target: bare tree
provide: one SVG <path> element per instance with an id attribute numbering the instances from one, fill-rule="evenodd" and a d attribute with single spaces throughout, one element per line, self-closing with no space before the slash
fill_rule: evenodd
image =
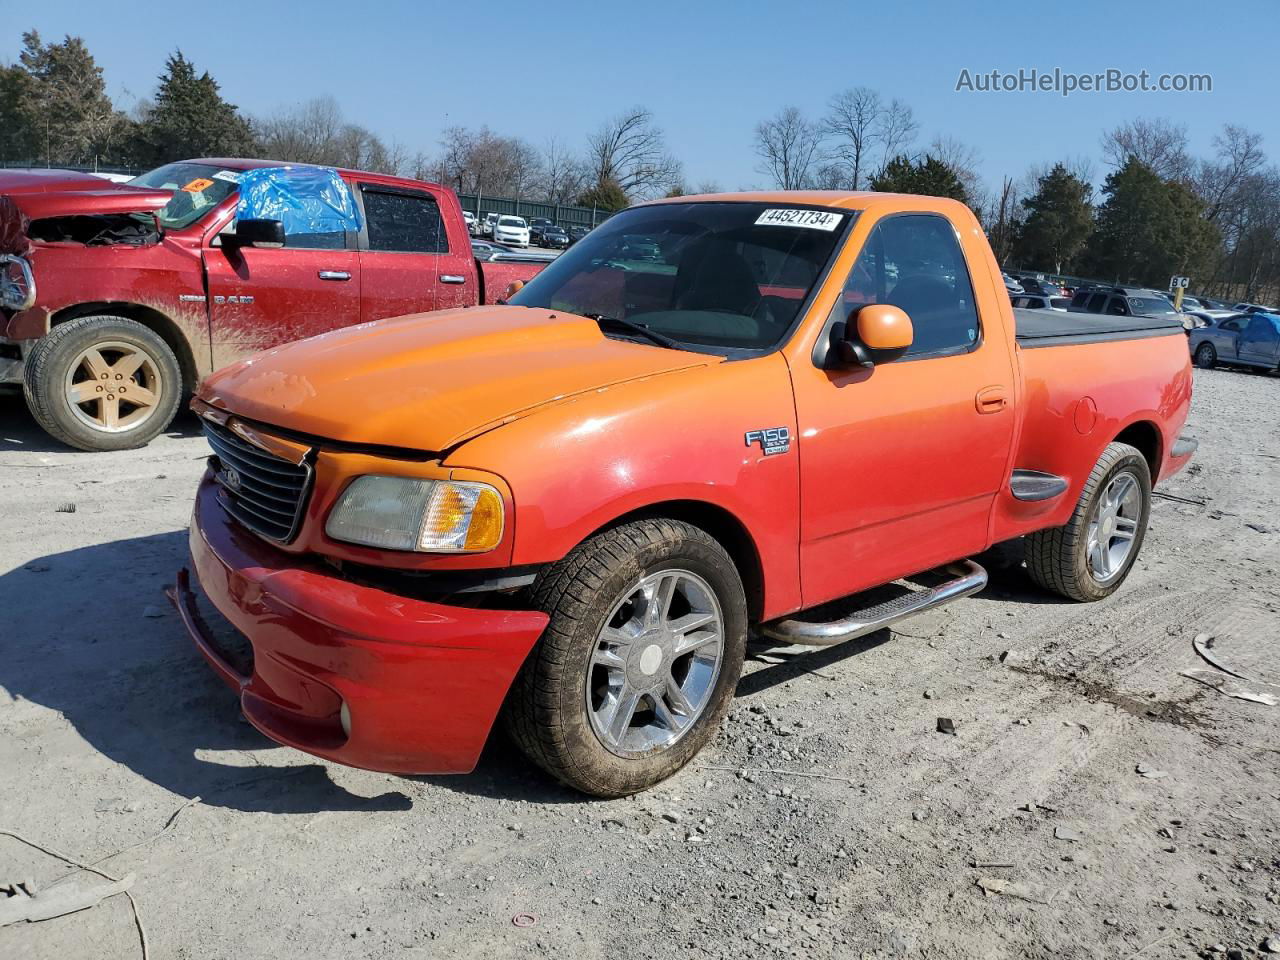
<path id="1" fill-rule="evenodd" d="M 1237 125 L 1225 124 L 1222 134 L 1213 137 L 1213 144 L 1218 156 L 1212 161 L 1201 161 L 1196 180 L 1196 192 L 1206 204 L 1206 219 L 1216 221 L 1237 201 L 1240 188 L 1250 177 L 1261 169 L 1266 159 L 1262 147 L 1262 136 Z"/>
<path id="2" fill-rule="evenodd" d="M 985 226 L 992 249 L 998 263 L 1003 267 L 1012 253 L 1024 213 L 1018 188 L 1012 177 L 1002 177 L 1001 188 L 981 211 L 980 216 Z"/>
<path id="3" fill-rule="evenodd" d="M 967 195 L 976 206 L 980 206 L 984 191 L 978 170 L 981 163 L 981 154 L 975 147 L 949 135 L 938 135 L 933 138 L 928 149 L 928 154 L 941 161 L 953 171 L 964 187 Z"/>
<path id="4" fill-rule="evenodd" d="M 723 187 L 717 180 L 710 179 L 701 181 L 693 191 L 697 194 L 714 194 L 723 192 Z"/>
<path id="5" fill-rule="evenodd" d="M 823 122 L 824 131 L 833 141 L 833 155 L 848 175 L 842 178 L 852 190 L 859 189 L 870 165 L 870 151 L 880 137 L 882 117 L 886 109 L 878 92 L 866 87 L 854 87 L 835 95 L 830 102 L 829 111 Z M 833 180 L 838 168 L 827 171 L 826 181 Z M 837 182 L 830 185 L 837 187 L 844 184 Z"/>
<path id="6" fill-rule="evenodd" d="M 540 193 L 542 198 L 550 202 L 564 204 L 573 202 L 587 185 L 588 173 L 585 163 L 560 141 L 553 137 L 547 141 L 541 156 L 541 174 Z"/>
<path id="7" fill-rule="evenodd" d="M 486 126 L 476 130 L 455 126 L 445 130 L 441 143 L 441 152 L 435 163 L 437 179 L 461 193 L 480 193 L 492 196 L 524 197 L 533 192 L 542 176 L 541 160 L 537 150 L 521 139 L 497 135 Z"/>
<path id="8" fill-rule="evenodd" d="M 1104 133 L 1101 142 L 1103 156 L 1109 165 L 1120 169 L 1131 155 L 1163 178 L 1171 180 L 1184 180 L 1190 178 L 1192 163 L 1187 151 L 1188 138 L 1186 125 L 1175 123 L 1165 118 L 1138 118 Z"/>
<path id="9" fill-rule="evenodd" d="M 912 108 L 904 102 L 894 98 L 882 111 L 877 121 L 875 132 L 876 138 L 882 149 L 882 167 L 893 157 L 905 152 L 914 141 L 919 131 L 919 123 L 915 120 Z"/>
<path id="10" fill-rule="evenodd" d="M 637 106 L 607 121 L 588 139 L 587 160 L 595 185 L 616 182 L 629 197 L 640 198 L 659 195 L 680 181 L 680 163 L 667 152 L 663 132 L 655 123 L 652 113 L 646 108 Z"/>
<path id="11" fill-rule="evenodd" d="M 786 107 L 775 116 L 757 125 L 755 136 L 755 151 L 761 160 L 760 171 L 770 176 L 777 187 L 788 190 L 799 189 L 810 185 L 812 168 L 819 154 L 822 137 L 821 127 L 805 118 L 797 107 Z"/>

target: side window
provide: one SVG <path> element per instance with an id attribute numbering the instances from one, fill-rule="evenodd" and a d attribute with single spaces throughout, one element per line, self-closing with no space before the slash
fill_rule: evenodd
<path id="1" fill-rule="evenodd" d="M 1108 307 L 1107 313 L 1112 315 L 1129 316 L 1129 310 L 1124 297 L 1115 295 L 1112 299 Z"/>
<path id="2" fill-rule="evenodd" d="M 1086 290 L 1075 294 L 1071 302 L 1071 307 L 1084 308 L 1091 295 Z"/>
<path id="3" fill-rule="evenodd" d="M 1108 296 L 1104 293 L 1098 293 L 1092 295 L 1089 301 L 1087 308 L 1089 312 L 1096 313 L 1101 313 L 1105 306 Z"/>
<path id="4" fill-rule="evenodd" d="M 434 198 L 425 193 L 386 191 L 365 187 L 363 193 L 368 235 L 368 246 L 371 251 L 425 253 L 448 253 L 448 244 L 439 208 Z"/>
<path id="5" fill-rule="evenodd" d="M 932 214 L 908 214 L 885 218 L 874 227 L 850 273 L 841 302 L 850 312 L 864 304 L 883 303 L 899 307 L 911 317 L 915 340 L 905 356 L 949 355 L 971 351 L 978 345 L 980 329 L 969 273 L 954 228 L 945 218 Z"/>
<path id="6" fill-rule="evenodd" d="M 1220 329 L 1235 332 L 1239 331 L 1241 328 L 1240 320 L 1228 320 L 1220 323 Z"/>

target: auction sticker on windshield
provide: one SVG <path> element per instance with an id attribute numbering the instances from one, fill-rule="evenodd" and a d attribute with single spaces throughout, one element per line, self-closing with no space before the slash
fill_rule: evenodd
<path id="1" fill-rule="evenodd" d="M 801 227 L 831 232 L 839 225 L 844 215 L 828 211 L 788 208 L 771 208 L 762 212 L 754 223 L 758 225 L 768 225 Z"/>

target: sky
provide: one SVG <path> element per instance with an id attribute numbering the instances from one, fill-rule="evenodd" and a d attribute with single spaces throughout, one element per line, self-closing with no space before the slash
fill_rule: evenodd
<path id="1" fill-rule="evenodd" d="M 1168 0 L 1145 3 L 1087 0 L 1061 5 L 1032 0 L 962 4 L 917 0 L 892 3 L 720 0 L 646 0 L 641 4 L 555 0 L 455 2 L 368 0 L 358 4 L 317 1 L 226 5 L 0 0 L 0 63 L 17 59 L 23 29 L 37 28 L 46 41 L 79 34 L 105 71 L 109 93 L 124 110 L 153 92 L 166 55 L 178 49 L 218 80 L 226 97 L 250 115 L 265 115 L 323 94 L 335 97 L 349 119 L 414 152 L 436 153 L 441 130 L 451 125 L 481 126 L 543 146 L 551 137 L 577 148 L 604 119 L 632 105 L 652 109 L 691 186 L 712 180 L 727 190 L 769 185 L 751 148 L 756 123 L 791 105 L 818 119 L 835 92 L 864 85 L 911 104 L 921 125 L 920 148 L 936 135 L 956 138 L 978 149 L 981 176 L 990 183 L 1063 158 L 1092 157 L 1098 179 L 1106 173 L 1098 143 L 1101 132 L 1138 116 L 1162 116 L 1187 125 L 1194 154 L 1207 155 L 1223 122 L 1241 123 L 1263 134 L 1268 154 L 1280 162 L 1280 113 L 1274 61 L 1266 52 L 1280 34 L 1280 4 L 1273 0 Z M 957 92 L 960 75 L 1056 69 L 1082 75 L 1108 70 L 1212 75 L 1212 92 Z"/>

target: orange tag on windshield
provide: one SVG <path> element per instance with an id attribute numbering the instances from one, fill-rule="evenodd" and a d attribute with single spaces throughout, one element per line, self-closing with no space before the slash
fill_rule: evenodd
<path id="1" fill-rule="evenodd" d="M 182 191 L 192 193 L 201 193 L 209 187 L 213 185 L 213 181 L 205 178 L 198 178 L 191 181 L 181 188 Z"/>

